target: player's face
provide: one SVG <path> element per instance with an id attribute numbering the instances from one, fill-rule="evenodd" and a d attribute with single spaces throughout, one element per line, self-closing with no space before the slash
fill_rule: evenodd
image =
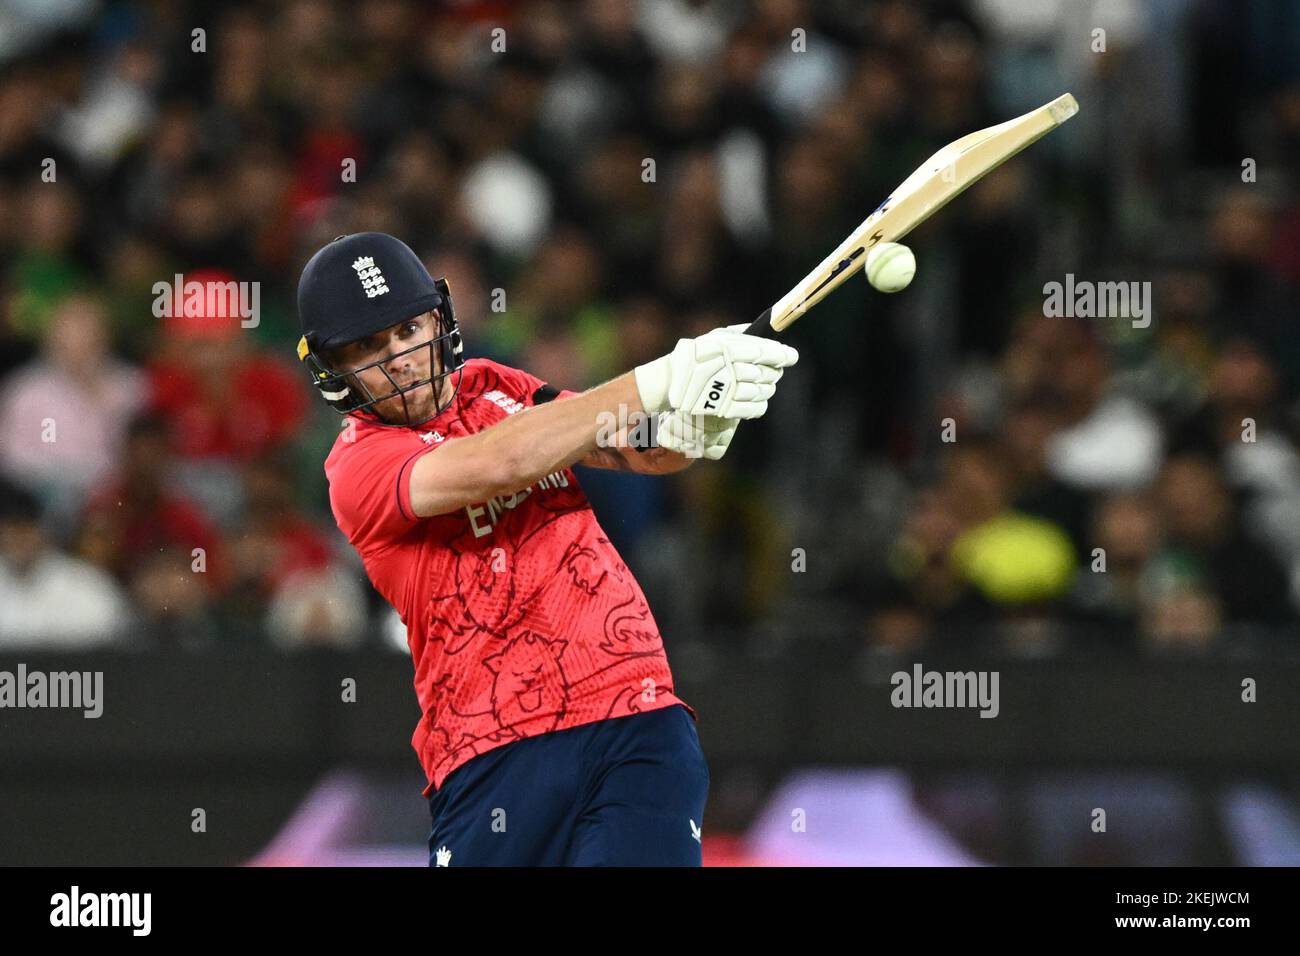
<path id="1" fill-rule="evenodd" d="M 436 410 L 434 385 L 428 381 L 441 367 L 436 347 L 415 347 L 431 341 L 439 332 L 438 310 L 432 310 L 340 347 L 329 357 L 340 372 L 352 370 L 371 396 L 382 399 L 370 407 L 387 422 L 399 424 L 420 422 L 432 416 Z M 444 404 L 452 385 L 446 379 L 437 382 Z M 417 382 L 425 383 L 411 388 Z"/>

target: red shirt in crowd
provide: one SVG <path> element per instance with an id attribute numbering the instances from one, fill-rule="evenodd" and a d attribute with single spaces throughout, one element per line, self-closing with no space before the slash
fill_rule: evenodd
<path id="1" fill-rule="evenodd" d="M 354 415 L 325 460 L 332 510 L 340 527 L 359 553 L 374 586 L 397 610 L 406 627 L 415 670 L 415 689 L 424 714 L 411 739 L 429 781 L 426 797 L 455 769 L 478 754 L 527 737 L 683 703 L 675 694 L 661 635 L 642 591 L 601 528 L 571 469 L 560 470 L 516 493 L 422 519 L 411 513 L 410 478 L 415 460 L 531 406 L 542 381 L 528 374 L 484 359 L 468 360 L 453 404 L 429 422 L 416 427 L 387 427 Z"/>
<path id="2" fill-rule="evenodd" d="M 130 481 L 118 479 L 103 489 L 88 501 L 84 515 L 86 521 L 105 525 L 115 550 L 108 560 L 111 570 L 125 581 L 148 559 L 157 552 L 168 548 L 181 552 L 189 562 L 194 548 L 202 548 L 206 556 L 204 582 L 212 593 L 221 593 L 228 575 L 221 535 L 198 505 L 182 497 L 164 492 L 144 498 Z"/>
<path id="3" fill-rule="evenodd" d="M 241 358 L 230 371 L 227 384 L 220 396 L 206 396 L 198 375 L 179 363 L 157 360 L 148 367 L 151 390 L 150 407 L 168 421 L 176 451 L 183 458 L 219 457 L 243 461 L 253 459 L 291 440 L 300 429 L 306 413 L 305 392 L 299 372 L 277 360 L 257 354 Z"/>

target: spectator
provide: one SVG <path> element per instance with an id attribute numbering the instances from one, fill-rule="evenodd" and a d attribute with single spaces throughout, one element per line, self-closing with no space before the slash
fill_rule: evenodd
<path id="1" fill-rule="evenodd" d="M 25 197 L 23 241 L 17 256 L 9 267 L 12 292 L 9 302 L 9 324 L 14 332 L 33 341 L 39 341 L 45 334 L 56 306 L 69 292 L 85 289 L 90 281 L 82 238 L 83 205 L 75 189 L 57 181 L 29 191 Z"/>
<path id="2" fill-rule="evenodd" d="M 90 563 L 61 553 L 51 546 L 40 520 L 40 506 L 35 497 L 15 485 L 0 486 L 0 650 L 77 650 L 117 644 L 123 639 L 129 619 L 129 606 L 124 595 L 109 575 Z"/>
<path id="3" fill-rule="evenodd" d="M 1286 418 L 1280 406 L 1280 379 L 1274 362 L 1253 342 L 1238 337 L 1225 343 L 1209 368 L 1205 404 L 1176 432 L 1176 448 L 1181 451 L 1198 452 L 1218 459 L 1226 482 L 1243 496 L 1243 518 L 1258 538 L 1270 544 L 1279 560 L 1293 567 L 1300 567 L 1300 452 L 1288 433 Z"/>
<path id="4" fill-rule="evenodd" d="M 184 460 L 215 459 L 234 462 L 247 461 L 283 445 L 300 428 L 305 410 L 305 387 L 300 371 L 286 367 L 285 360 L 255 350 L 238 317 L 223 313 L 214 315 L 167 317 L 157 355 L 148 368 L 151 386 L 151 409 L 168 423 L 176 454 Z M 235 281 L 231 274 L 205 271 L 185 277 L 187 282 L 226 284 Z"/>
<path id="5" fill-rule="evenodd" d="M 223 634 L 214 613 L 207 587 L 186 554 L 176 547 L 145 553 L 131 568 L 129 583 L 136 611 L 132 621 L 131 633 L 136 642 L 150 649 L 177 648 L 188 650 L 207 650 L 217 645 Z"/>
<path id="6" fill-rule="evenodd" d="M 367 639 L 365 623 L 365 595 L 353 572 L 338 565 L 297 571 L 282 581 L 271 601 L 266 625 L 274 645 L 285 650 L 319 648 L 356 649 Z"/>
<path id="7" fill-rule="evenodd" d="M 125 426 L 145 401 L 145 384 L 141 373 L 110 356 L 105 310 L 101 301 L 92 295 L 73 295 L 56 306 L 43 345 L 43 357 L 12 374 L 0 395 L 0 467 L 11 478 L 43 497 L 56 525 L 65 529 L 94 489 L 114 467 L 121 450 Z"/>
<path id="8" fill-rule="evenodd" d="M 1052 436 L 1060 426 L 1060 418 L 1051 406 L 1026 402 L 1008 411 L 1002 422 L 1000 447 L 1010 476 L 1013 506 L 1020 512 L 1048 520 L 1062 528 L 1080 546 L 1086 539 L 1090 503 L 1086 495 L 1054 477 L 1048 469 L 1047 448 Z"/>
<path id="9" fill-rule="evenodd" d="M 1097 507 L 1088 538 L 1088 552 L 1078 576 L 1073 597 L 1074 608 L 1082 619 L 1101 625 L 1101 634 L 1131 645 L 1149 595 L 1152 562 L 1164 544 L 1158 508 L 1148 497 L 1133 493 L 1119 493 L 1103 500 Z"/>
<path id="10" fill-rule="evenodd" d="M 231 579 L 223 609 L 230 618 L 242 620 L 250 626 L 260 626 L 272 600 L 293 576 L 308 574 L 319 580 L 334 560 L 330 538 L 326 536 L 317 520 L 303 513 L 296 491 L 294 473 L 288 460 L 281 455 L 251 461 L 243 470 L 245 501 L 239 524 L 229 535 Z"/>
<path id="11" fill-rule="evenodd" d="M 1167 461 L 1158 483 L 1156 496 L 1168 534 L 1167 559 L 1188 563 L 1196 569 L 1195 576 L 1221 603 L 1226 620 L 1278 624 L 1293 618 L 1287 574 L 1268 550 L 1249 538 L 1236 519 L 1234 503 L 1223 480 L 1210 459 L 1186 453 Z"/>
<path id="12" fill-rule="evenodd" d="M 122 583 L 130 583 L 145 564 L 164 551 L 179 554 L 184 565 L 197 569 L 190 573 L 201 576 L 204 591 L 215 597 L 223 591 L 228 575 L 223 542 L 216 527 L 198 506 L 172 490 L 171 460 L 166 425 L 155 417 L 140 417 L 129 425 L 120 471 L 89 502 L 78 534 L 78 553 L 114 574 Z"/>
<path id="13" fill-rule="evenodd" d="M 1216 640 L 1223 622 L 1223 603 L 1193 577 L 1189 580 L 1171 580 L 1146 602 L 1142 609 L 1142 633 L 1145 649 L 1160 652 L 1197 652 L 1206 650 Z"/>
<path id="14" fill-rule="evenodd" d="M 952 542 L 950 556 L 959 573 L 990 603 L 1007 606 L 1040 605 L 1057 600 L 1065 594 L 1072 581 L 1075 568 L 1075 550 L 1066 534 L 1051 522 L 1014 511 L 1009 505 L 1010 483 L 1008 470 L 994 448 L 967 443 L 956 448 L 950 457 L 946 483 L 950 490 L 950 502 L 964 528 Z"/>
<path id="15" fill-rule="evenodd" d="M 157 353 L 147 368 L 150 381 L 150 409 L 167 424 L 172 447 L 177 456 L 177 479 L 222 525 L 232 523 L 240 507 L 239 464 L 280 448 L 294 438 L 305 421 L 306 386 L 299 370 L 287 367 L 284 360 L 257 350 L 239 316 L 230 314 L 227 303 L 216 315 L 173 315 L 165 319 Z M 202 271 L 186 278 L 188 282 L 224 284 L 234 281 L 230 274 Z"/>
<path id="16" fill-rule="evenodd" d="M 1048 442 L 1046 450 L 1048 471 L 1063 483 L 1082 490 L 1139 488 L 1154 479 L 1163 453 L 1162 423 L 1137 400 L 1109 390 L 1109 360 L 1098 337 L 1076 320 L 1037 316 L 1023 322 L 1005 358 L 1014 398 L 1044 402 L 1059 409 L 1064 421 Z"/>

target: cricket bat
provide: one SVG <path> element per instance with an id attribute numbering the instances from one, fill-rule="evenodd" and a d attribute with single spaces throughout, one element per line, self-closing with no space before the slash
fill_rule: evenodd
<path id="1" fill-rule="evenodd" d="M 971 133 L 945 146 L 909 175 L 846 239 L 811 272 L 751 324 L 746 333 L 771 338 L 788 327 L 864 265 L 867 253 L 878 243 L 898 241 L 976 181 L 1073 116 L 1079 109 L 1074 97 L 1067 93 L 1017 118 Z"/>

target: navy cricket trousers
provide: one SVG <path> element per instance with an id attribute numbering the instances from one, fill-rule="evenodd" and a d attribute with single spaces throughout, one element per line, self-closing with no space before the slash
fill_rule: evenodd
<path id="1" fill-rule="evenodd" d="M 476 756 L 451 773 L 429 798 L 433 826 L 429 842 L 431 866 L 702 866 L 701 832 L 710 776 L 691 715 L 677 703 L 653 711 L 603 720 L 519 740 Z"/>

